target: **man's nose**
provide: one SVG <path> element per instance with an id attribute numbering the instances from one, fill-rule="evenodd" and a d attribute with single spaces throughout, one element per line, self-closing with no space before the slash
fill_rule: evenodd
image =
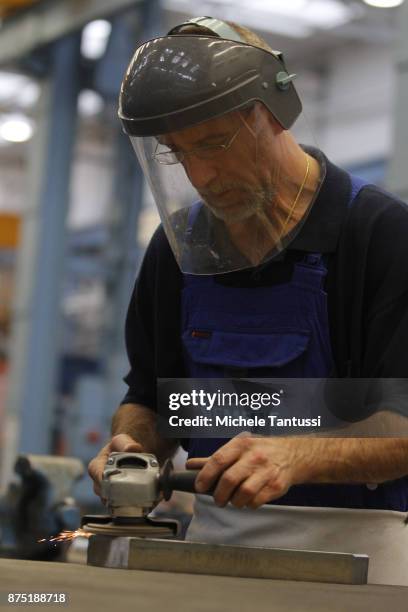
<path id="1" fill-rule="evenodd" d="M 193 154 L 186 157 L 183 163 L 188 177 L 194 187 L 198 190 L 206 188 L 212 182 L 217 178 L 217 169 L 213 161 L 209 159 L 199 159 Z"/>

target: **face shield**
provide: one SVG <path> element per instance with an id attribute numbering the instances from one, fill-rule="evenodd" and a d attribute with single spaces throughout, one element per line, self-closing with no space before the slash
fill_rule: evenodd
<path id="1" fill-rule="evenodd" d="M 279 56 L 245 44 L 201 36 L 171 36 L 146 43 L 137 52 L 122 86 L 120 115 L 155 199 L 166 235 L 182 272 L 193 274 L 220 274 L 258 266 L 272 259 L 289 245 L 305 222 L 324 176 L 324 170 L 314 158 L 299 146 L 289 129 L 301 114 L 301 104 Z M 144 100 L 136 82 L 145 92 Z"/>

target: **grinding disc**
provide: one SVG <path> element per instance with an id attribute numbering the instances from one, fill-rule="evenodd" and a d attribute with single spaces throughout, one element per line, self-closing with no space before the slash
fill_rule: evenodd
<path id="1" fill-rule="evenodd" d="M 160 538 L 174 536 L 174 531 L 171 527 L 167 527 L 162 525 L 153 525 L 146 522 L 136 524 L 118 525 L 111 522 L 109 523 L 88 523 L 82 526 L 83 531 L 97 535 L 104 535 L 120 537 L 162 537 Z"/>

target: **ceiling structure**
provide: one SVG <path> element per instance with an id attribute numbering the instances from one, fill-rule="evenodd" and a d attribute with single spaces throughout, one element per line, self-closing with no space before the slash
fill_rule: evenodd
<path id="1" fill-rule="evenodd" d="M 321 51 L 356 42 L 372 42 L 389 44 L 394 40 L 399 12 L 398 8 L 388 9 L 381 9 L 368 6 L 361 0 L 289 0 L 253 0 L 249 3 L 245 0 L 201 0 L 200 5 L 200 13 L 239 22 L 259 32 L 275 48 L 285 49 L 285 55 L 294 60 L 315 58 Z M 163 0 L 166 22 L 173 25 L 184 19 L 196 14 L 196 10 L 194 0 Z"/>
<path id="2" fill-rule="evenodd" d="M 268 0 L 204 0 L 200 1 L 200 13 L 239 22 L 259 32 L 273 48 L 282 49 L 291 64 L 317 68 L 324 64 L 328 53 L 338 48 L 359 44 L 391 45 L 396 37 L 399 8 L 383 9 L 370 7 L 361 0 Z M 83 32 L 82 52 L 90 61 L 102 56 L 110 33 L 109 17 L 119 10 L 123 10 L 136 3 L 128 0 L 91 0 L 85 3 L 79 3 L 75 0 L 41 0 L 36 2 L 25 0 L 0 0 L 0 11 L 22 8 L 0 23 L 0 152 L 9 147 L 22 147 L 21 143 L 32 134 L 31 110 L 38 99 L 39 87 L 33 78 L 17 72 L 14 54 L 28 52 L 37 44 L 49 42 L 65 33 L 89 23 Z M 163 31 L 196 14 L 198 4 L 193 0 L 162 0 L 163 16 L 162 21 Z M 103 102 L 97 93 L 88 91 L 81 93 L 79 106 L 80 114 L 89 121 L 103 109 Z M 16 134 L 13 140 L 13 128 Z"/>

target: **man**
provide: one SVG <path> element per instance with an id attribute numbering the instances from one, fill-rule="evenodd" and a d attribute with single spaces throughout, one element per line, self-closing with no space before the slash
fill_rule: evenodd
<path id="1" fill-rule="evenodd" d="M 150 451 L 162 460 L 176 450 L 179 441 L 162 438 L 156 431 L 156 378 L 208 377 L 321 378 L 330 377 L 407 378 L 408 308 L 408 281 L 406 277 L 408 213 L 403 203 L 373 187 L 351 178 L 316 149 L 299 145 L 289 131 L 301 114 L 301 104 L 281 55 L 243 27 L 209 18 L 199 18 L 173 29 L 170 35 L 147 42 L 137 50 L 122 84 L 120 116 L 151 186 L 163 221 L 147 250 L 129 308 L 126 335 L 131 370 L 126 379 L 130 390 L 113 419 L 112 439 L 89 465 L 97 494 L 104 464 L 111 451 Z M 195 485 L 199 494 L 216 484 L 214 496 L 197 495 L 195 513 L 187 538 L 192 540 L 370 554 L 370 581 L 408 584 L 406 565 L 408 493 L 408 440 L 402 438 L 242 437 L 229 440 L 213 439 L 182 440 L 189 454 L 188 467 L 201 469 Z M 396 434 L 404 417 L 387 415 L 388 403 L 370 421 L 381 436 L 389 419 Z M 363 417 L 345 406 L 341 418 L 357 421 Z"/>

